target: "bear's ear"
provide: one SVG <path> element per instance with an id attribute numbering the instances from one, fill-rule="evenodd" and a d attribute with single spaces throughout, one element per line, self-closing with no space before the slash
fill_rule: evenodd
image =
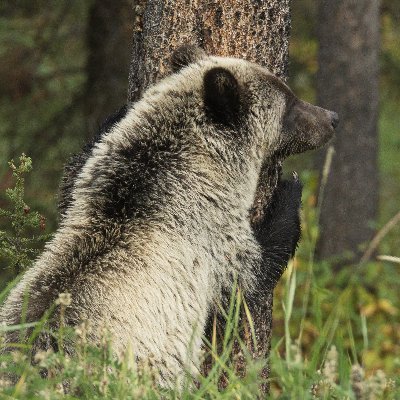
<path id="1" fill-rule="evenodd" d="M 176 49 L 173 53 L 171 57 L 171 67 L 174 73 L 176 72 L 192 63 L 199 61 L 207 57 L 207 56 L 204 50 L 194 45 L 187 44 L 180 47 Z"/>
<path id="2" fill-rule="evenodd" d="M 225 125 L 235 125 L 239 120 L 242 104 L 242 90 L 237 80 L 231 72 L 224 68 L 216 67 L 206 72 L 204 79 L 204 104 L 206 108 L 206 111 L 215 122 Z"/>

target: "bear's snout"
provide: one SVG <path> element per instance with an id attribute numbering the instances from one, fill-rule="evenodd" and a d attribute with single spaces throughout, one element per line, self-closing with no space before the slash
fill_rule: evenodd
<path id="1" fill-rule="evenodd" d="M 287 141 L 285 146 L 280 151 L 287 155 L 299 153 L 309 150 L 316 149 L 327 143 L 332 137 L 339 122 L 339 117 L 337 113 L 311 104 L 295 98 L 287 109 L 283 119 L 283 131 Z"/>

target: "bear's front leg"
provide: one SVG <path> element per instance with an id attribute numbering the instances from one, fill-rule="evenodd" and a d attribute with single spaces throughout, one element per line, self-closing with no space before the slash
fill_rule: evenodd
<path id="1" fill-rule="evenodd" d="M 263 260 L 261 268 L 257 271 L 257 291 L 262 293 L 268 289 L 273 289 L 277 283 L 286 267 L 289 260 L 294 254 L 301 234 L 300 223 L 300 215 L 302 188 L 301 184 L 296 173 L 293 173 L 293 179 L 279 181 L 269 204 L 264 209 L 263 216 L 261 220 L 253 224 L 254 234 L 262 249 Z"/>
<path id="2" fill-rule="evenodd" d="M 262 207 L 259 213 L 260 218 L 251 220 L 255 236 L 262 249 L 262 262 L 259 268 L 255 271 L 256 277 L 256 288 L 250 293 L 246 293 L 245 297 L 253 323 L 257 346 L 254 345 L 247 316 L 242 313 L 242 337 L 253 359 L 265 360 L 269 352 L 272 327 L 272 315 L 265 310 L 272 309 L 273 290 L 286 267 L 289 260 L 294 254 L 300 237 L 300 214 L 302 186 L 295 172 L 291 180 L 282 180 L 278 179 L 276 187 L 269 202 Z M 269 375 L 269 365 L 266 361 L 261 372 L 261 378 L 265 379 L 261 387 L 262 393 L 269 393 L 269 385 L 267 379 Z M 245 360 L 239 356 L 239 366 L 245 374 Z M 239 349 L 235 349 L 237 353 L 241 353 Z"/>

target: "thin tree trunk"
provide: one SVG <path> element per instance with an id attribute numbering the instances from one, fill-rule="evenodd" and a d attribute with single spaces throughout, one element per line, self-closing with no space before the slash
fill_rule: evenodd
<path id="1" fill-rule="evenodd" d="M 377 163 L 378 145 L 377 121 L 378 115 L 378 63 L 379 41 L 379 0 L 320 0 L 319 5 L 318 32 L 320 46 L 319 53 L 319 71 L 317 77 L 317 95 L 319 104 L 323 107 L 337 111 L 340 117 L 340 122 L 334 143 L 335 152 L 324 196 L 321 217 L 321 234 L 317 252 L 320 258 L 347 256 L 351 259 L 360 255 L 360 247 L 372 239 L 378 208 L 378 167 Z M 323 160 L 319 160 L 320 167 Z"/>
<path id="2" fill-rule="evenodd" d="M 129 53 L 127 49 L 130 43 L 132 34 L 132 22 L 133 12 L 130 0 L 95 0 L 90 9 L 86 36 L 88 53 L 88 59 L 86 67 L 87 77 L 85 99 L 86 131 L 89 138 L 98 128 L 108 115 L 114 112 L 126 102 L 126 91 L 129 66 Z"/>
<path id="3" fill-rule="evenodd" d="M 134 32 L 132 60 L 130 70 L 128 98 L 131 102 L 139 99 L 143 91 L 149 86 L 170 72 L 169 61 L 173 50 L 183 44 L 196 44 L 204 49 L 208 54 L 242 58 L 261 64 L 283 79 L 287 79 L 288 53 L 288 44 L 290 29 L 290 0 L 223 0 L 207 2 L 192 0 L 143 0 L 137 2 Z M 258 349 L 253 349 L 250 337 L 247 342 L 249 348 L 255 358 L 265 358 L 269 355 L 272 317 L 272 290 L 263 295 L 251 310 L 258 341 Z M 271 164 L 262 173 L 251 219 L 254 224 L 258 221 L 258 212 L 263 205 L 268 203 L 275 188 L 280 166 Z M 269 371 L 267 365 L 263 372 L 264 378 L 268 376 Z"/>

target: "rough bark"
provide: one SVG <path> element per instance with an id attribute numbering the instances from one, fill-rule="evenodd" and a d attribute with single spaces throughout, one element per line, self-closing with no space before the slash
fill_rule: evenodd
<path id="1" fill-rule="evenodd" d="M 146 88 L 170 72 L 169 61 L 173 50 L 185 43 L 196 44 L 201 47 L 209 54 L 242 58 L 261 64 L 283 79 L 287 79 L 288 53 L 288 44 L 290 29 L 290 0 L 224 0 L 203 2 L 195 0 L 142 0 L 137 2 L 134 31 L 132 60 L 130 70 L 128 99 L 135 102 Z M 251 343 L 250 335 L 246 335 L 245 340 L 254 358 L 265 358 L 269 355 L 272 317 L 272 302 L 273 294 L 271 290 L 262 295 L 256 305 L 250 309 L 254 322 L 258 345 L 256 350 Z M 276 184 L 280 166 L 276 164 L 267 166 L 262 173 L 251 217 L 252 224 L 257 224 L 263 205 L 268 204 Z M 263 372 L 263 377 L 267 378 L 269 371 L 267 365 Z M 244 326 L 244 332 L 249 331 Z"/>
<path id="2" fill-rule="evenodd" d="M 132 24 L 133 12 L 130 0 L 95 0 L 90 9 L 86 38 L 87 42 L 88 58 L 86 69 L 87 73 L 86 92 L 84 101 L 87 127 L 86 131 L 89 137 L 97 130 L 106 117 L 121 107 L 126 101 L 126 89 L 130 58 L 127 49 L 130 45 L 132 34 Z"/>
<path id="3" fill-rule="evenodd" d="M 239 57 L 256 62 L 267 67 L 279 77 L 286 78 L 288 61 L 288 43 L 290 24 L 289 0 L 228 0 L 210 1 L 184 0 L 138 0 L 136 7 L 137 15 L 135 21 L 132 60 L 129 81 L 129 90 L 128 97 L 132 102 L 139 98 L 142 91 L 169 71 L 169 61 L 172 50 L 185 43 L 194 43 L 205 49 L 208 54 Z"/>
<path id="4" fill-rule="evenodd" d="M 378 142 L 377 124 L 378 112 L 378 62 L 379 40 L 379 0 L 339 0 L 335 1 L 319 0 L 318 34 L 320 46 L 319 51 L 319 71 L 317 77 L 317 95 L 319 104 L 325 108 L 335 110 L 340 116 L 340 122 L 334 143 L 335 152 L 325 192 L 321 214 L 321 235 L 317 250 L 319 258 L 326 258 L 346 256 L 352 259 L 360 255 L 360 247 L 371 239 L 374 231 L 373 224 L 377 217 L 378 203 L 378 169 L 377 164 Z M 323 160 L 319 160 L 320 168 Z"/>

